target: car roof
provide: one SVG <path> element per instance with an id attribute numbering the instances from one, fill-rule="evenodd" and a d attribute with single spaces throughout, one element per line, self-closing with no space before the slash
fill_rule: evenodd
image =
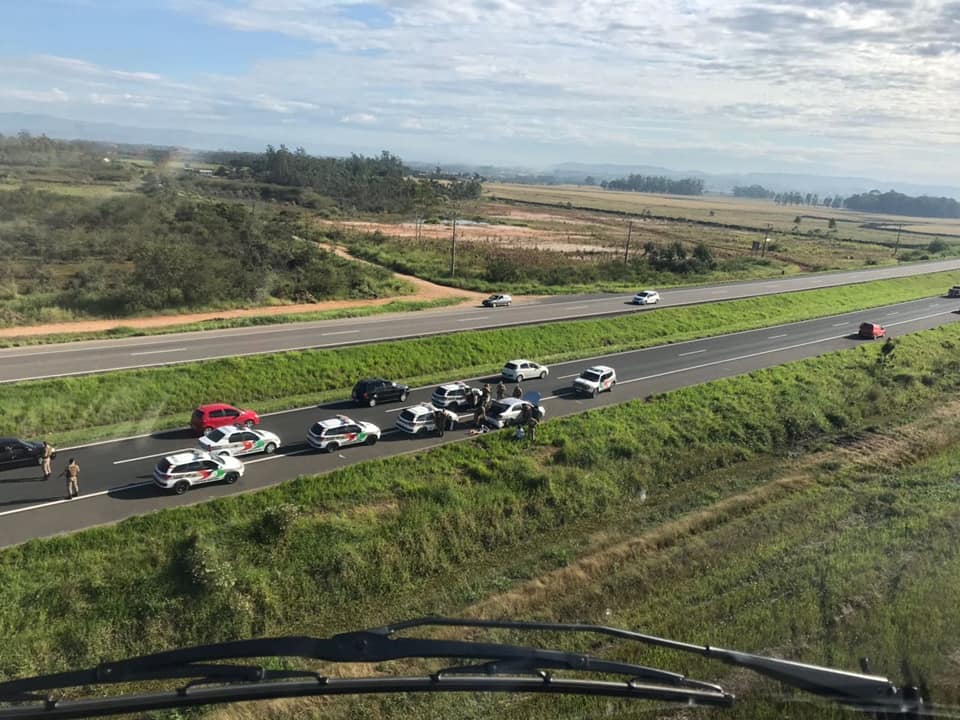
<path id="1" fill-rule="evenodd" d="M 456 382 L 447 383 L 439 385 L 437 389 L 448 389 L 465 388 L 469 388 L 468 384 L 462 381 L 454 381 Z"/>
<path id="2" fill-rule="evenodd" d="M 593 372 L 599 374 L 613 370 L 611 367 L 603 365 L 596 365 L 585 369 L 585 370 L 581 372 Z"/>
<path id="3" fill-rule="evenodd" d="M 357 384 L 362 384 L 376 382 L 390 382 L 385 379 L 380 377 L 372 377 L 370 378 L 364 378 L 357 381 Z"/>
<path id="4" fill-rule="evenodd" d="M 527 363 L 533 363 L 533 361 L 526 359 L 513 359 L 508 361 L 504 364 L 517 364 L 526 362 Z"/>
<path id="5" fill-rule="evenodd" d="M 209 453 L 199 450 L 185 450 L 165 457 L 164 459 L 172 465 L 178 465 L 202 459 L 211 459 L 212 457 Z"/>
<path id="6" fill-rule="evenodd" d="M 653 294 L 657 292 L 658 291 L 652 290 L 643 290 L 636 293 L 641 295 L 646 294 Z"/>
<path id="7" fill-rule="evenodd" d="M 33 442 L 41 442 L 39 441 L 30 441 L 24 440 L 20 438 L 10 437 L 0 437 L 0 443 L 9 443 L 16 442 L 23 443 L 27 444 Z"/>
<path id="8" fill-rule="evenodd" d="M 198 406 L 196 410 L 206 411 L 210 411 L 214 410 L 227 408 L 238 409 L 231 405 L 224 403 L 210 403 L 208 404 L 203 404 Z"/>
<path id="9" fill-rule="evenodd" d="M 357 422 L 347 416 L 344 415 L 340 415 L 334 418 L 327 418 L 316 422 L 324 428 L 329 428 L 338 427 L 350 423 Z"/>

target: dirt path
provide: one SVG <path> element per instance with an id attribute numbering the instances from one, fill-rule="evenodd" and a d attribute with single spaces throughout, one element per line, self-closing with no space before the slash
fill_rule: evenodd
<path id="1" fill-rule="evenodd" d="M 0 328 L 0 338 L 9 338 L 72 333 L 101 332 L 120 327 L 129 327 L 141 329 L 167 327 L 218 319 L 281 315 L 384 305 L 394 301 L 425 301 L 456 297 L 466 298 L 464 302 L 452 307 L 464 305 L 476 305 L 478 299 L 487 296 L 483 293 L 439 285 L 416 277 L 395 273 L 395 277 L 405 280 L 415 287 L 414 294 L 365 300 L 336 300 L 313 303 L 233 309 L 183 314 L 100 320 L 91 320 L 5 328 Z M 338 255 L 356 262 L 367 262 L 353 257 L 340 247 L 327 247 Z"/>

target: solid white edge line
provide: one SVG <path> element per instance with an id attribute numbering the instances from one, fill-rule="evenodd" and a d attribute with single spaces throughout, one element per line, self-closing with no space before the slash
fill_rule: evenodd
<path id="1" fill-rule="evenodd" d="M 682 357 L 691 355 L 696 354 L 707 352 L 708 349 L 702 349 L 698 350 L 690 351 L 687 352 L 678 354 L 678 357 Z"/>
<path id="2" fill-rule="evenodd" d="M 133 352 L 129 353 L 131 357 L 134 356 L 140 356 L 166 353 L 186 351 L 188 349 L 185 347 L 177 347 L 179 348 L 174 348 L 155 350 L 149 351 Z"/>
<path id="3" fill-rule="evenodd" d="M 40 504 L 0 512 L 0 517 L 25 512 L 31 510 L 41 509 L 54 506 L 97 497 L 121 490 L 131 489 L 151 485 L 154 483 L 148 480 L 147 482 L 133 483 L 87 494 L 83 494 L 71 499 L 63 499 Z"/>

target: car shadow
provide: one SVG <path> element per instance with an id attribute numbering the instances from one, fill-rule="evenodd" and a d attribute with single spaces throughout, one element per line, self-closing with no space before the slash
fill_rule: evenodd
<path id="1" fill-rule="evenodd" d="M 337 411 L 356 410 L 367 406 L 363 405 L 359 405 L 351 400 L 344 400 L 328 403 L 319 404 L 315 407 L 319 409 Z"/>
<path id="2" fill-rule="evenodd" d="M 0 478 L 0 484 L 15 484 L 37 482 L 45 482 L 45 479 L 42 475 L 40 476 L 33 475 L 29 476 L 6 477 Z"/>
<path id="3" fill-rule="evenodd" d="M 196 435 L 191 428 L 187 427 L 188 428 L 180 428 L 158 432 L 150 436 L 154 439 L 168 440 L 167 439 L 177 440 L 184 439 L 192 439 L 196 438 Z"/>
<path id="4" fill-rule="evenodd" d="M 165 491 L 151 483 L 138 484 L 112 489 L 106 495 L 112 499 L 125 500 L 140 500 L 158 497 L 166 495 L 171 495 L 174 493 Z"/>

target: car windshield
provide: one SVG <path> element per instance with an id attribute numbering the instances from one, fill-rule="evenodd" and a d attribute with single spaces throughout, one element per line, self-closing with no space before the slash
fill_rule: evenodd
<path id="1" fill-rule="evenodd" d="M 855 670 L 862 656 L 898 686 L 923 685 L 929 707 L 960 712 L 960 412 L 960 0 L 540 0 L 11 0 L 4 5 L 0 81 L 0 438 L 45 439 L 51 448 L 0 440 L 0 683 L 21 673 L 64 673 L 129 656 L 249 638 L 332 636 L 428 613 L 599 624 Z M 478 695 L 446 656 L 369 662 L 358 648 L 349 668 L 329 666 L 327 657 L 249 657 L 215 671 L 232 687 L 262 676 L 338 690 L 352 673 L 435 675 L 434 688 L 471 687 L 467 694 L 299 697 L 203 711 L 188 702 L 208 693 L 208 677 L 180 692 L 181 707 L 129 712 L 169 720 L 300 719 L 583 720 L 608 717 L 701 720 L 719 709 L 577 699 L 566 694 L 567 665 L 478 657 L 468 661 L 487 679 L 514 673 L 510 696 Z M 702 655 L 679 661 L 611 636 L 583 644 L 606 662 L 656 664 L 736 691 L 739 717 L 813 719 L 819 710 Z M 82 686 L 51 694 L 48 717 L 71 715 L 55 703 L 112 689 Z M 123 684 L 133 694 L 168 686 L 151 678 Z M 577 642 L 541 629 L 539 638 L 569 650 Z M 514 642 L 512 629 L 496 628 L 485 640 Z M 538 683 L 555 694 L 517 693 Z"/>

